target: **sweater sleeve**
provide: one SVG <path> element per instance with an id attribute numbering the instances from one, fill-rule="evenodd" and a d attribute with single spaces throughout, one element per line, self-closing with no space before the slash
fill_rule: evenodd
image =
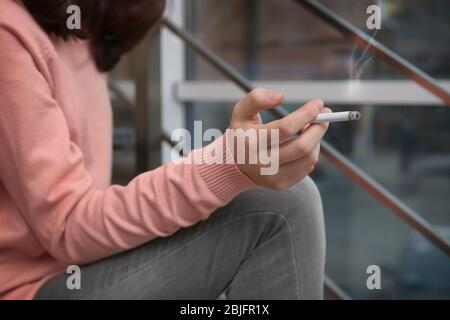
<path id="1" fill-rule="evenodd" d="M 168 163 L 156 170 L 138 176 L 126 187 L 112 186 L 105 190 L 99 190 L 94 187 L 93 180 L 85 167 L 82 151 L 72 139 L 61 108 L 52 96 L 52 89 L 37 67 L 32 56 L 14 35 L 0 28 L 0 181 L 9 194 L 30 230 L 50 254 L 63 263 L 74 264 L 89 263 L 140 245 L 157 237 L 169 236 L 181 228 L 191 226 L 206 218 L 219 207 L 223 206 L 238 194 L 254 185 L 249 178 L 242 173 L 233 161 L 228 148 L 224 146 L 222 158 L 232 164 L 204 164 Z M 205 149 L 195 151 L 189 157 L 195 155 L 209 159 L 212 149 L 217 151 L 226 139 L 222 137 Z"/>

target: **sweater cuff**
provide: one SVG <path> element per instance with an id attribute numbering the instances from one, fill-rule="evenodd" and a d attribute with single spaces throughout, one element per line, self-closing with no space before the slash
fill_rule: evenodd
<path id="1" fill-rule="evenodd" d="M 249 177 L 240 170 L 228 145 L 227 135 L 225 134 L 206 147 L 193 151 L 191 155 L 192 159 L 197 166 L 200 175 L 206 183 L 210 190 L 222 201 L 224 205 L 228 203 L 241 193 L 257 186 Z"/>

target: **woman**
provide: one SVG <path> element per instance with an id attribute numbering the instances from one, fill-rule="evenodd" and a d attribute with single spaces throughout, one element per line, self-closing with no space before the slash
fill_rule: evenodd
<path id="1" fill-rule="evenodd" d="M 110 186 L 112 125 L 106 78 L 123 54 L 132 49 L 161 17 L 165 4 L 163 0 L 22 0 L 0 0 L 0 183 L 0 299 L 215 299 L 225 291 L 229 299 L 318 299 L 322 297 L 324 258 L 324 237 L 321 201 L 316 187 L 308 177 L 318 159 L 320 141 L 327 130 L 327 125 L 308 125 L 319 113 L 330 112 L 321 101 L 312 101 L 286 118 L 266 125 L 261 124 L 259 111 L 276 107 L 283 102 L 283 94 L 261 89 L 255 90 L 236 105 L 230 126 L 234 129 L 279 129 L 280 169 L 278 175 L 261 176 L 261 165 L 238 164 L 226 134 L 207 148 L 195 151 L 189 157 L 200 156 L 206 161 L 210 150 L 223 145 L 223 157 L 229 164 L 192 164 L 168 163 L 156 170 L 139 175 L 126 187 Z M 66 27 L 67 7 L 74 4 L 81 8 L 83 29 L 71 31 Z M 81 265 L 81 289 L 68 287 L 66 269 L 71 265 Z M 301 130 L 305 131 L 300 138 L 288 139 Z"/>

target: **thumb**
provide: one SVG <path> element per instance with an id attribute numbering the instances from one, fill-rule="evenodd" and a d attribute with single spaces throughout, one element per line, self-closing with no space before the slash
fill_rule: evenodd
<path id="1" fill-rule="evenodd" d="M 254 118 L 260 111 L 275 108 L 284 102 L 285 97 L 283 93 L 271 91 L 271 90 L 260 88 L 258 88 L 253 90 L 245 97 L 238 103 L 235 109 L 235 115 L 238 119 L 243 120 L 250 120 Z"/>

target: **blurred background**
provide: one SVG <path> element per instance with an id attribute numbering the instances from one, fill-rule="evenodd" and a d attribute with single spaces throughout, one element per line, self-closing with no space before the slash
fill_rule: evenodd
<path id="1" fill-rule="evenodd" d="M 349 40 L 292 0 L 169 0 L 167 15 L 179 25 L 189 31 L 249 79 L 267 87 L 283 90 L 289 95 L 287 107 L 293 110 L 311 98 L 323 98 L 334 111 L 359 110 L 364 113 L 364 120 L 358 123 L 332 124 L 326 140 L 428 221 L 450 241 L 450 109 L 419 86 L 404 78 L 400 73 Z M 450 299 L 450 258 L 396 217 L 385 207 L 323 158 L 313 176 L 322 194 L 327 228 L 327 273 L 350 297 L 358 299 Z M 217 128 L 223 131 L 227 128 L 233 106 L 242 93 L 217 71 L 165 29 L 156 39 L 148 40 L 158 48 L 130 54 L 112 74 L 111 81 L 117 88 L 112 94 L 115 110 L 115 148 L 114 183 L 127 184 L 140 170 L 136 147 L 143 135 L 147 134 L 146 145 L 152 147 L 155 135 L 135 128 L 141 123 L 158 126 L 170 134 L 172 130 L 183 127 L 192 129 L 194 121 L 203 121 L 203 129 Z M 324 5 L 439 81 L 450 92 L 450 2 L 446 0 L 320 0 Z M 376 32 L 366 28 L 367 6 L 378 3 L 382 10 L 382 29 Z M 134 109 L 127 101 L 139 102 L 139 80 L 147 79 L 150 114 Z M 366 268 L 371 265 L 381 266 L 381 290 L 368 290 Z M 165 161 L 171 158 L 166 145 L 161 154 L 155 154 Z M 273 119 L 265 114 L 265 122 Z M 150 62 L 144 62 L 146 53 Z"/>

